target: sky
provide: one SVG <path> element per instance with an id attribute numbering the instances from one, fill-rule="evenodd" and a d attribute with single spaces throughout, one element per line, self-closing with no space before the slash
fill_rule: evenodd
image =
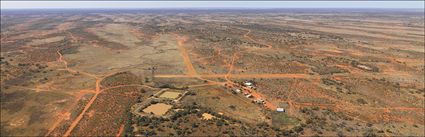
<path id="1" fill-rule="evenodd" d="M 424 1 L 265 1 L 196 1 L 1 1 L 1 9 L 41 9 L 64 8 L 136 8 L 140 9 L 147 8 L 405 8 L 424 9 Z"/>

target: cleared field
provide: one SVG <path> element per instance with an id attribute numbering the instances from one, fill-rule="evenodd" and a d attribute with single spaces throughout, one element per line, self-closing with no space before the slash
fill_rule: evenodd
<path id="1" fill-rule="evenodd" d="M 175 99 L 179 97 L 180 95 L 181 97 L 181 93 L 178 92 L 166 91 L 159 96 L 159 97 L 164 98 Z"/>
<path id="2" fill-rule="evenodd" d="M 149 106 L 143 110 L 143 112 L 148 113 L 153 113 L 154 115 L 161 116 L 165 114 L 165 113 L 173 106 L 162 103 L 157 103 L 159 104 L 154 104 Z"/>

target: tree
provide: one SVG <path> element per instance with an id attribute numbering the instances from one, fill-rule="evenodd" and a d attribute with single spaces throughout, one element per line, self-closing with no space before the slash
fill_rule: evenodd
<path id="1" fill-rule="evenodd" d="M 196 123 L 192 123 L 192 128 L 197 128 L 199 125 Z"/>
<path id="2" fill-rule="evenodd" d="M 229 108 L 233 109 L 231 110 L 236 110 L 236 106 L 232 105 L 229 106 Z"/>
<path id="3" fill-rule="evenodd" d="M 339 131 L 338 130 L 337 135 L 339 137 L 344 137 L 344 136 L 343 132 Z"/>
<path id="4" fill-rule="evenodd" d="M 368 129 L 367 131 L 363 133 L 363 136 L 370 137 L 376 137 L 377 136 L 372 129 Z"/>
<path id="5" fill-rule="evenodd" d="M 216 123 L 217 126 L 221 126 L 225 123 L 221 120 L 217 120 Z"/>
<path id="6" fill-rule="evenodd" d="M 147 91 L 145 89 L 141 88 L 140 91 L 141 93 L 145 93 Z"/>
<path id="7" fill-rule="evenodd" d="M 303 127 L 299 126 L 298 126 L 294 128 L 294 131 L 298 133 L 302 132 L 304 130 Z"/>

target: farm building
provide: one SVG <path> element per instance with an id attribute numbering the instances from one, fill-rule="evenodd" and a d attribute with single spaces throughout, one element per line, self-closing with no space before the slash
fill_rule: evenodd
<path id="1" fill-rule="evenodd" d="M 247 98 L 251 98 L 254 97 L 250 94 L 246 95 Z"/>
<path id="2" fill-rule="evenodd" d="M 278 112 L 286 112 L 286 110 L 288 107 L 288 103 L 286 102 L 282 102 L 278 103 L 278 108 L 275 110 Z"/>
<path id="3" fill-rule="evenodd" d="M 285 112 L 285 109 L 283 108 L 277 108 L 276 111 L 279 112 Z"/>
<path id="4" fill-rule="evenodd" d="M 253 83 L 248 81 L 247 81 L 243 83 L 245 84 L 243 85 L 248 86 L 253 86 Z"/>

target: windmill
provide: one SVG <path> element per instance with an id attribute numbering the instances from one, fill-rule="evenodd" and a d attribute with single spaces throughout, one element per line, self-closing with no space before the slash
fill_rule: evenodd
<path id="1" fill-rule="evenodd" d="M 150 67 L 146 69 L 143 70 L 150 70 L 151 72 L 151 81 L 154 81 L 155 73 L 155 72 L 157 69 L 157 67 L 155 66 L 151 66 L 153 67 Z"/>
<path id="2" fill-rule="evenodd" d="M 155 74 L 155 70 L 158 68 L 155 66 L 154 66 L 150 68 L 151 70 L 151 80 L 154 81 Z"/>

